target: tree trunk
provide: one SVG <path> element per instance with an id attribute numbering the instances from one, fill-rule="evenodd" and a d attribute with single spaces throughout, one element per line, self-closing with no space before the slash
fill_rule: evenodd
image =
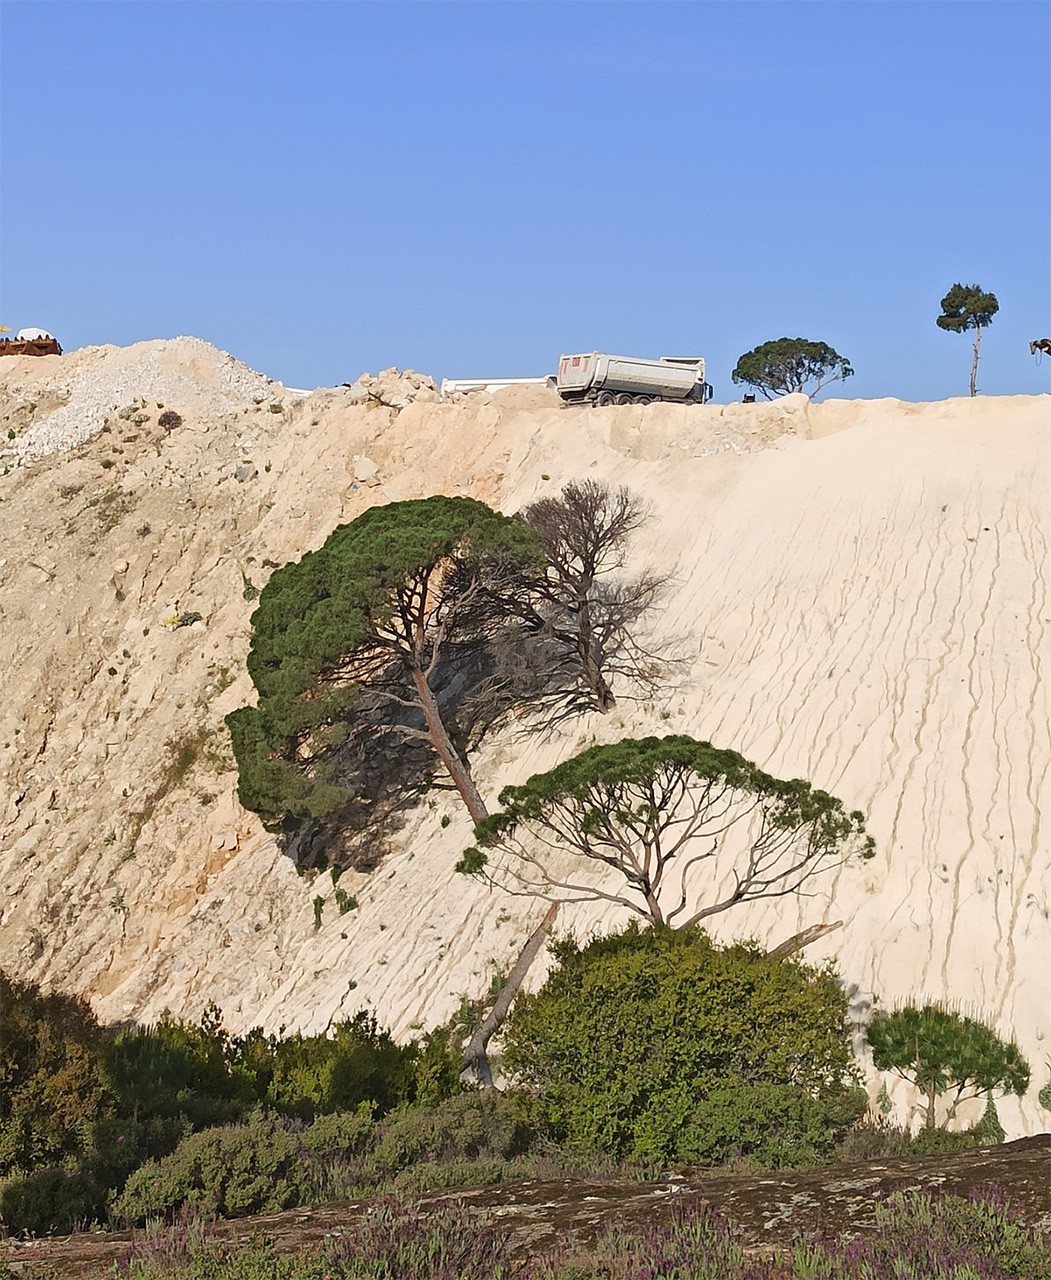
<path id="1" fill-rule="evenodd" d="M 589 582 L 583 597 L 578 603 L 577 626 L 575 644 L 586 683 L 594 698 L 597 710 L 605 714 L 616 706 L 616 700 L 593 655 L 593 633 L 589 601 L 587 595 L 593 584 Z"/>
<path id="2" fill-rule="evenodd" d="M 553 926 L 560 905 L 556 903 L 550 906 L 540 924 L 528 938 L 515 964 L 508 975 L 492 1009 L 474 1032 L 464 1054 L 461 1077 L 473 1078 L 487 1093 L 495 1090 L 487 1054 L 488 1043 L 501 1026 L 509 1011 L 512 1003 L 545 939 Z"/>
<path id="3" fill-rule="evenodd" d="M 838 921 L 828 924 L 819 924 L 811 926 L 790 937 L 767 954 L 772 958 L 784 958 L 794 954 L 808 946 L 821 937 L 841 927 L 843 922 Z"/>
<path id="4" fill-rule="evenodd" d="M 981 338 L 981 326 L 976 324 L 976 336 L 973 349 L 973 359 L 970 380 L 970 395 L 972 398 L 976 396 L 976 376 L 979 359 L 979 350 Z"/>
<path id="5" fill-rule="evenodd" d="M 650 922 L 653 927 L 659 929 L 664 929 L 669 927 L 662 910 L 659 901 L 648 880 L 645 880 L 640 890 L 645 900 Z"/>
<path id="6" fill-rule="evenodd" d="M 933 1084 L 928 1087 L 927 1096 L 927 1111 L 925 1121 L 925 1127 L 929 1130 L 933 1130 L 936 1126 L 936 1088 Z"/>
<path id="7" fill-rule="evenodd" d="M 428 684 L 425 673 L 418 667 L 414 666 L 411 671 L 431 742 L 464 802 L 476 826 L 490 815 L 474 783 L 466 764 L 456 751 L 445 727 L 435 697 Z"/>
<path id="8" fill-rule="evenodd" d="M 595 709 L 605 714 L 612 710 L 616 705 L 616 699 L 609 685 L 591 656 L 589 652 L 581 652 L 581 658 L 585 679 L 595 699 Z"/>

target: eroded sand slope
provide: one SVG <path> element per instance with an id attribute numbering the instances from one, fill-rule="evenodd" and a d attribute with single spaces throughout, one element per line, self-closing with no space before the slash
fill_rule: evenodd
<path id="1" fill-rule="evenodd" d="M 1017 397 L 916 405 L 887 401 L 563 410 L 548 392 L 530 389 L 454 405 L 358 406 L 338 389 L 295 402 L 275 386 L 262 396 L 246 382 L 240 403 L 209 414 L 207 398 L 174 432 L 120 418 L 79 448 L 20 467 L 0 481 L 0 632 L 7 671 L 0 721 L 5 792 L 0 798 L 0 962 L 22 976 L 89 993 L 103 1018 L 197 1015 L 213 999 L 232 1025 L 318 1029 L 366 1004 L 399 1033 L 440 1021 L 512 954 L 540 905 L 494 895 L 452 873 L 470 826 L 450 795 L 415 811 L 379 872 L 340 880 L 360 906 L 340 917 L 329 878 L 300 879 L 254 818 L 240 810 L 221 716 L 251 696 L 243 666 L 253 605 L 244 592 L 373 503 L 440 492 L 473 495 L 508 510 L 587 475 L 640 490 L 655 510 L 638 548 L 640 559 L 677 570 L 656 634 L 687 658 L 668 697 L 579 722 L 555 742 L 495 739 L 477 756 L 475 772 L 487 797 L 593 740 L 682 731 L 736 748 L 779 775 L 805 777 L 866 812 L 879 854 L 862 868 L 844 868 L 815 898 L 750 907 L 722 918 L 719 931 L 777 941 L 820 919 L 846 922 L 807 955 L 834 956 L 861 1013 L 870 998 L 949 997 L 1015 1034 L 1034 1066 L 1034 1088 L 1024 1104 L 999 1106 L 1011 1135 L 1047 1127 L 1034 1092 L 1046 1081 L 1051 1039 L 1051 843 L 1051 747 L 1049 541 L 1051 534 L 1051 398 Z M 18 434 L 55 406 L 56 359 L 7 361 L 0 371 L 0 410 Z M 584 931 L 609 917 L 582 906 L 563 922 Z M 182 612 L 202 615 L 193 625 L 165 624 Z M 212 376 L 195 348 L 197 379 Z M 316 931 L 314 897 L 326 900 Z"/>

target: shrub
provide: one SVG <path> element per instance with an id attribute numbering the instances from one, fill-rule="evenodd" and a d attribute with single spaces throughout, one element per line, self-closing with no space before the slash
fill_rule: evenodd
<path id="1" fill-rule="evenodd" d="M 363 1102 L 355 1111 L 323 1115 L 315 1120 L 300 1136 L 301 1145 L 307 1151 L 319 1158 L 343 1155 L 359 1155 L 371 1144 L 376 1132 L 371 1106 Z"/>
<path id="2" fill-rule="evenodd" d="M 18 1173 L 28 1175 L 43 1167 L 73 1162 L 93 1152 L 95 1124 L 115 1112 L 116 1096 L 106 1059 L 106 1037 L 84 1000 L 62 994 L 44 995 L 30 984 L 19 982 L 0 971 L 0 1122 L 0 1176 Z"/>
<path id="3" fill-rule="evenodd" d="M 267 1094 L 267 1104 L 284 1113 L 308 1119 L 327 1112 L 356 1109 L 362 1102 L 372 1104 L 380 1115 L 413 1095 L 414 1046 L 398 1046 L 388 1032 L 380 1028 L 374 1016 L 362 1012 L 335 1026 L 330 1034 L 307 1036 L 297 1034 L 273 1044 L 272 1075 Z"/>
<path id="4" fill-rule="evenodd" d="M 435 1106 L 444 1100 L 459 1096 L 463 1091 L 460 1076 L 463 1054 L 463 1040 L 449 1024 L 431 1031 L 410 1046 L 412 1075 L 410 1099 L 418 1105 Z"/>
<path id="5" fill-rule="evenodd" d="M 194 1129 L 235 1121 L 260 1099 L 261 1089 L 253 1073 L 237 1063 L 235 1044 L 222 1028 L 217 1010 L 207 1010 L 201 1025 L 165 1019 L 151 1027 L 123 1030 L 116 1035 L 110 1053 L 111 1072 L 121 1095 L 123 1110 L 156 1121 L 167 1121 L 183 1116 Z M 181 1134 L 169 1125 L 166 1130 L 175 1133 L 176 1142 Z"/>
<path id="6" fill-rule="evenodd" d="M 301 1202 L 303 1189 L 299 1142 L 286 1124 L 273 1117 L 257 1116 L 248 1123 L 205 1130 L 185 1138 L 170 1156 L 147 1162 L 131 1175 L 113 1207 L 117 1219 L 138 1224 L 152 1217 L 172 1218 L 181 1209 L 192 1207 L 223 1218 L 285 1209 Z"/>
<path id="7" fill-rule="evenodd" d="M 830 1159 L 838 1142 L 863 1114 L 867 1104 L 863 1089 L 849 1090 L 835 1098 L 817 1099 L 798 1085 L 730 1079 L 715 1086 L 691 1112 L 678 1138 L 676 1152 L 679 1158 L 699 1165 L 714 1165 L 727 1160 L 742 1161 L 764 1168 L 814 1166 Z M 653 1144 L 658 1152 L 663 1151 L 663 1121 Z M 640 1146 L 645 1133 L 640 1125 Z M 652 1113 L 645 1118 L 652 1125 Z"/>
<path id="8" fill-rule="evenodd" d="M 950 1153 L 974 1148 L 982 1144 L 978 1135 L 972 1130 L 953 1132 L 940 1129 L 931 1130 L 923 1127 L 909 1141 L 909 1154 L 921 1155 Z"/>
<path id="9" fill-rule="evenodd" d="M 6 1231 L 13 1235 L 44 1235 L 54 1233 L 67 1234 L 97 1219 L 103 1212 L 106 1196 L 105 1189 L 89 1173 L 48 1166 L 25 1176 L 16 1176 L 0 1181 L 0 1218 Z"/>
<path id="10" fill-rule="evenodd" d="M 477 1159 L 440 1162 L 425 1162 L 405 1167 L 394 1177 L 391 1185 L 395 1194 L 414 1197 L 438 1191 L 460 1188 L 479 1188 L 498 1185 L 513 1177 L 527 1176 L 512 1168 L 503 1160 Z"/>
<path id="11" fill-rule="evenodd" d="M 1051 1111 L 1051 1076 L 1048 1081 L 1038 1093 L 1038 1099 L 1041 1105 L 1047 1110 Z M 1049 1059 L 1047 1065 L 1051 1068 L 1051 1059 Z"/>
<path id="12" fill-rule="evenodd" d="M 848 1132 L 836 1147 L 835 1161 L 856 1161 L 905 1155 L 910 1152 L 911 1142 L 908 1131 L 900 1126 L 881 1119 L 875 1122 L 864 1120 Z"/>
<path id="13" fill-rule="evenodd" d="M 183 420 L 180 414 L 173 410 L 169 409 L 161 413 L 158 419 L 158 425 L 166 431 L 173 431 L 181 426 Z"/>
<path id="14" fill-rule="evenodd" d="M 559 964 L 539 993 L 519 998 L 508 1024 L 506 1064 L 536 1096 L 535 1111 L 555 1139 L 633 1158 L 665 1160 L 703 1152 L 708 1161 L 723 1159 L 754 1143 L 748 1136 L 765 1116 L 781 1116 L 780 1142 L 801 1152 L 829 1153 L 858 1110 L 846 999 L 832 972 L 789 959 L 774 959 L 748 943 L 719 948 L 699 929 L 641 931 L 633 924 L 623 933 L 579 947 L 564 942 L 555 949 Z"/>
<path id="15" fill-rule="evenodd" d="M 433 1108 L 409 1107 L 392 1114 L 382 1126 L 375 1154 L 378 1166 L 392 1172 L 423 1161 L 492 1159 L 505 1160 L 523 1154 L 529 1147 L 532 1135 L 514 1099 L 500 1094 L 466 1093 L 450 1099 Z"/>

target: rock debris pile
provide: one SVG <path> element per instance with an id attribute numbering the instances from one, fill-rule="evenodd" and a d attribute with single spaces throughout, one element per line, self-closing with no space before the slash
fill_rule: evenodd
<path id="1" fill-rule="evenodd" d="M 0 452 L 0 464 L 10 467 L 82 445 L 96 435 L 112 416 L 140 401 L 159 411 L 166 407 L 178 412 L 187 423 L 224 414 L 281 394 L 281 386 L 197 337 L 141 342 L 126 348 L 112 346 L 88 347 L 60 357 L 10 357 L 0 369 L 0 377 L 6 376 L 6 394 L 22 412 L 22 421 L 8 414 L 8 438 Z M 55 406 L 39 414 L 42 403 Z"/>
<path id="2" fill-rule="evenodd" d="M 354 384 L 346 384 L 347 398 L 351 404 L 379 404 L 399 411 L 415 401 L 423 403 L 434 403 L 440 399 L 438 388 L 434 379 L 410 369 L 400 371 L 395 367 L 391 367 L 374 376 L 367 372 L 361 374 Z"/>

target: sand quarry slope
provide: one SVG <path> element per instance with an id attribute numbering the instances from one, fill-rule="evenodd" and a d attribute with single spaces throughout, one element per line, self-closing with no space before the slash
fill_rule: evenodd
<path id="1" fill-rule="evenodd" d="M 10 472 L 0 480 L 0 629 L 6 670 L 0 722 L 4 793 L 0 794 L 0 963 L 20 976 L 88 994 L 105 1020 L 197 1015 L 214 1000 L 232 1026 L 317 1030 L 366 1006 L 400 1034 L 445 1020 L 463 993 L 480 994 L 543 910 L 538 903 L 496 895 L 452 872 L 471 826 L 451 794 L 415 810 L 379 870 L 339 881 L 360 905 L 340 916 L 329 876 L 301 878 L 253 816 L 240 809 L 222 716 L 252 696 L 244 669 L 254 586 L 374 503 L 440 493 L 472 495 L 510 512 L 570 480 L 589 476 L 638 489 L 655 512 L 637 547 L 639 561 L 676 570 L 654 637 L 686 659 L 667 696 L 578 722 L 552 742 L 497 737 L 478 754 L 474 770 L 487 797 L 593 741 L 680 731 L 736 748 L 779 776 L 803 776 L 866 812 L 878 856 L 826 879 L 817 897 L 750 906 L 721 918 L 717 932 L 778 942 L 810 923 L 845 921 L 806 955 L 834 958 L 861 1018 L 873 999 L 948 998 L 1016 1036 L 1035 1069 L 1029 1097 L 999 1104 L 1009 1136 L 1045 1130 L 1051 1117 L 1037 1102 L 1051 1051 L 1051 831 L 1051 641 L 1051 397 L 1007 397 L 932 403 L 785 400 L 773 405 L 562 409 L 551 392 L 530 388 L 445 405 L 419 400 L 398 411 L 335 388 L 298 399 L 193 339 L 0 364 L 0 419 Z M 65 448 L 47 416 L 78 419 L 77 397 L 95 413 L 87 440 Z M 580 933 L 615 921 L 602 907 L 568 910 L 562 923 Z M 161 430 L 158 403 L 182 412 L 183 426 Z M 107 401 L 107 368 L 122 380 Z"/>

